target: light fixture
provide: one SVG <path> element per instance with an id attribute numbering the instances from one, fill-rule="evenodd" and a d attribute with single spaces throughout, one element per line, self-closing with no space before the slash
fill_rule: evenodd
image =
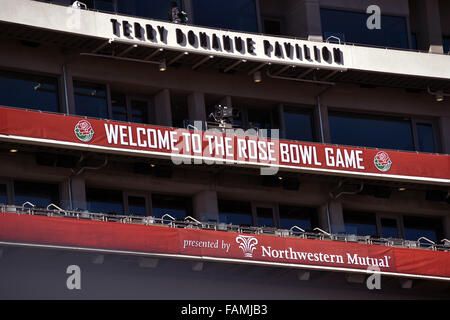
<path id="1" fill-rule="evenodd" d="M 260 83 L 262 80 L 261 72 L 259 71 L 255 72 L 253 75 L 253 79 L 255 83 Z"/>
<path id="2" fill-rule="evenodd" d="M 436 91 L 435 93 L 435 97 L 437 102 L 442 102 L 444 100 L 444 96 L 442 91 Z"/>
<path id="3" fill-rule="evenodd" d="M 165 61 L 161 61 L 163 62 L 160 62 L 159 67 L 159 71 L 164 72 L 162 71 L 166 71 L 166 65 Z"/>
<path id="4" fill-rule="evenodd" d="M 283 177 L 279 176 L 278 178 L 279 180 L 283 180 Z"/>
<path id="5" fill-rule="evenodd" d="M 16 153 L 19 151 L 16 149 L 10 149 L 9 151 L 12 153 Z"/>
<path id="6" fill-rule="evenodd" d="M 404 191 L 407 189 L 404 187 L 400 187 L 399 186 L 398 191 Z"/>
<path id="7" fill-rule="evenodd" d="M 149 165 L 153 168 L 155 167 L 155 164 L 153 164 Z"/>

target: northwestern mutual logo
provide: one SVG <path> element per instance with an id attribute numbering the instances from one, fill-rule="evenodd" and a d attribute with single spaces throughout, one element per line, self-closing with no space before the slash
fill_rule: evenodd
<path id="1" fill-rule="evenodd" d="M 257 243 L 258 245 L 258 240 L 254 237 L 241 235 L 236 237 L 236 242 L 239 243 L 239 248 L 241 248 L 245 257 L 251 257 L 253 256 L 253 252 L 256 248 Z"/>

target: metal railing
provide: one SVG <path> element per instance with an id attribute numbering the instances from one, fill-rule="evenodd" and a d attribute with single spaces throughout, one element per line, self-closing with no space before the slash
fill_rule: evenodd
<path id="1" fill-rule="evenodd" d="M 39 208 L 30 202 L 26 202 L 20 206 L 0 204 L 0 214 L 5 213 L 10 213 L 81 219 L 109 222 L 133 224 L 138 224 L 150 226 L 162 226 L 174 228 L 187 228 L 242 233 L 260 235 L 271 235 L 283 237 L 349 242 L 398 247 L 425 249 L 450 252 L 450 241 L 447 239 L 443 239 L 438 243 L 431 240 L 425 237 L 421 237 L 415 241 L 396 238 L 384 238 L 369 236 L 361 236 L 350 234 L 336 234 L 330 233 L 319 228 L 314 228 L 313 231 L 307 231 L 297 226 L 293 226 L 290 230 L 271 227 L 258 227 L 246 225 L 239 225 L 211 222 L 202 222 L 190 216 L 180 219 L 173 217 L 170 213 L 166 213 L 161 217 L 111 214 L 105 213 L 96 213 L 85 210 L 65 210 L 52 203 L 45 208 Z"/>

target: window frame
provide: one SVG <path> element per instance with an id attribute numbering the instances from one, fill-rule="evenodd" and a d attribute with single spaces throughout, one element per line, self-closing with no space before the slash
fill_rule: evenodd
<path id="1" fill-rule="evenodd" d="M 397 226 L 398 238 L 403 239 L 404 239 L 404 234 L 402 226 L 402 214 L 392 214 L 384 212 L 375 212 L 376 218 L 377 233 L 380 238 L 382 238 L 382 228 L 381 219 L 388 219 L 395 220 L 397 224 Z"/>
<path id="2" fill-rule="evenodd" d="M 104 81 L 99 81 L 85 78 L 81 77 L 72 77 L 72 89 L 74 108 L 74 115 L 82 117 L 84 117 L 93 118 L 88 116 L 80 115 L 76 112 L 78 112 L 75 98 L 76 94 L 75 92 L 76 88 L 74 83 L 75 81 L 88 83 L 97 85 L 101 85 L 105 86 L 105 96 L 107 107 L 107 120 L 111 120 L 112 118 L 111 92 L 109 83 Z M 95 119 L 99 119 L 103 120 L 104 119 L 93 117 Z"/>
<path id="3" fill-rule="evenodd" d="M 270 209 L 272 210 L 272 216 L 274 224 L 274 228 L 279 228 L 279 215 L 278 204 L 270 203 L 269 202 L 251 201 L 252 214 L 253 224 L 254 227 L 261 227 L 258 225 L 258 221 L 257 208 Z"/>
<path id="4" fill-rule="evenodd" d="M 151 193 L 143 191 L 142 191 L 123 190 L 124 212 L 125 215 L 131 215 L 131 213 L 129 210 L 129 196 L 143 198 L 145 199 L 145 204 L 146 216 L 152 216 L 151 194 Z"/>
<path id="5" fill-rule="evenodd" d="M 318 142 L 321 135 L 320 129 L 320 125 L 317 125 L 318 117 L 316 113 L 318 112 L 317 107 L 313 105 L 299 104 L 287 104 L 285 103 L 281 105 L 281 114 L 280 125 L 282 133 L 281 136 L 284 139 L 292 141 L 298 141 L 287 138 L 287 129 L 285 119 L 286 108 L 292 108 L 297 109 L 301 112 L 298 113 L 308 113 L 311 117 L 312 143 Z"/>

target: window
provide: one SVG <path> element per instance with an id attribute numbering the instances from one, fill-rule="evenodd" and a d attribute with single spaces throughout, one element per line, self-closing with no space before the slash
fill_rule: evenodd
<path id="1" fill-rule="evenodd" d="M 415 149 L 413 140 L 412 125 L 410 120 L 396 117 L 356 114 L 335 112 L 329 111 L 329 118 L 331 141 L 334 144 L 380 148 L 399 150 L 405 150 L 414 151 Z"/>
<path id="2" fill-rule="evenodd" d="M 120 121 L 125 121 L 137 123 L 147 124 L 151 123 L 148 110 L 149 102 L 143 99 L 127 98 L 125 94 L 115 92 L 111 92 L 112 119 Z"/>
<path id="3" fill-rule="evenodd" d="M 270 129 L 273 127 L 272 122 L 272 114 L 271 110 L 258 108 L 248 108 L 247 111 L 248 123 L 248 127 L 250 128 L 261 129 Z"/>
<path id="4" fill-rule="evenodd" d="M 450 37 L 444 37 L 443 40 L 443 47 L 444 53 L 450 53 Z"/>
<path id="5" fill-rule="evenodd" d="M 280 20 L 277 20 L 268 18 L 264 18 L 263 21 L 264 34 L 275 35 L 281 35 L 281 24 Z"/>
<path id="6" fill-rule="evenodd" d="M 324 40 L 331 36 L 337 36 L 343 41 L 347 42 L 394 48 L 409 48 L 408 43 L 406 17 L 381 15 L 381 29 L 375 29 L 371 30 L 366 27 L 367 20 L 370 15 L 365 13 L 346 11 L 327 9 L 322 8 L 320 10 L 323 36 Z"/>
<path id="7" fill-rule="evenodd" d="M 115 120 L 122 121 L 127 121 L 128 118 L 127 113 L 127 109 L 126 96 L 122 94 L 116 93 L 111 93 L 112 118 Z"/>
<path id="8" fill-rule="evenodd" d="M 49 77 L 15 72 L 5 71 L 0 71 L 0 105 L 53 112 L 57 112 L 60 110 L 58 92 L 58 83 L 56 78 Z"/>
<path id="9" fill-rule="evenodd" d="M 228 200 L 220 200 L 219 198 L 218 202 L 219 218 L 219 222 L 228 224 L 241 225 L 253 225 L 253 220 L 252 216 L 251 203 L 247 202 Z"/>
<path id="10" fill-rule="evenodd" d="M 399 238 L 399 233 L 398 228 L 397 219 L 387 218 L 380 218 L 381 233 L 381 237 L 386 238 Z"/>
<path id="11" fill-rule="evenodd" d="M 279 207 L 280 223 L 280 229 L 290 229 L 294 226 L 297 226 L 305 230 L 310 231 L 318 225 L 317 218 L 316 209 L 312 208 L 280 205 Z"/>
<path id="12" fill-rule="evenodd" d="M 140 123 L 144 124 L 149 123 L 148 108 L 148 103 L 147 101 L 139 100 L 132 99 L 130 103 L 131 105 L 131 121 L 135 123 Z"/>
<path id="13" fill-rule="evenodd" d="M 172 94 L 171 98 L 172 126 L 176 128 L 184 128 L 184 122 L 185 120 L 189 120 L 188 109 L 187 100 L 187 96 L 183 95 L 178 95 Z"/>
<path id="14" fill-rule="evenodd" d="M 273 212 L 273 208 L 269 207 L 257 207 L 256 209 L 257 221 L 257 225 L 261 227 L 275 227 L 274 217 Z"/>
<path id="15" fill-rule="evenodd" d="M 15 205 L 20 206 L 26 202 L 30 202 L 36 206 L 36 207 L 45 208 L 52 203 L 58 205 L 59 203 L 59 186 L 56 184 L 52 184 L 36 182 L 20 181 L 14 181 L 14 195 Z"/>
<path id="16" fill-rule="evenodd" d="M 129 195 L 131 196 L 128 196 L 128 211 L 130 215 L 137 216 L 147 216 L 146 198 L 145 197 L 133 196 Z"/>
<path id="17" fill-rule="evenodd" d="M 419 151 L 424 152 L 435 153 L 436 151 L 435 144 L 435 140 L 433 131 L 433 127 L 431 124 L 417 123 L 416 125 L 418 138 L 419 150 Z"/>
<path id="18" fill-rule="evenodd" d="M 344 211 L 344 218 L 345 234 L 352 234 L 360 236 L 377 236 L 376 216 L 372 213 L 359 212 L 353 211 Z"/>
<path id="19" fill-rule="evenodd" d="M 219 28 L 254 32 L 258 31 L 255 0 L 229 0 L 225 1 L 221 0 L 193 0 L 193 8 L 195 24 L 199 25 Z"/>
<path id="20" fill-rule="evenodd" d="M 172 195 L 152 194 L 152 208 L 153 212 L 152 215 L 156 217 L 161 218 L 163 215 L 168 214 L 177 219 L 181 220 L 188 216 L 192 216 L 192 199 L 189 197 L 176 196 Z"/>
<path id="21" fill-rule="evenodd" d="M 74 80 L 73 84 L 74 86 L 74 92 L 76 111 L 77 115 L 100 118 L 104 119 L 109 118 L 106 89 L 105 85 L 91 83 L 79 81 Z"/>
<path id="22" fill-rule="evenodd" d="M 168 20 L 169 16 L 169 9 L 170 5 L 173 0 L 117 0 L 117 11 L 122 14 L 138 16 L 157 19 L 164 20 Z M 177 1 L 179 8 L 181 8 L 181 0 Z"/>
<path id="23" fill-rule="evenodd" d="M 292 107 L 284 107 L 285 138 L 287 139 L 301 141 L 314 141 L 313 126 L 313 119 L 312 110 L 300 109 Z"/>
<path id="24" fill-rule="evenodd" d="M 8 201 L 7 188 L 6 184 L 0 184 L 0 204 L 8 204 Z"/>
<path id="25" fill-rule="evenodd" d="M 405 239 L 410 240 L 416 241 L 421 237 L 425 237 L 435 242 L 441 240 L 443 237 L 442 219 L 438 218 L 410 216 L 404 216 L 403 220 Z"/>
<path id="26" fill-rule="evenodd" d="M 82 0 L 81 2 L 85 3 L 86 4 L 88 8 L 94 9 L 102 11 L 115 12 L 115 9 L 114 0 Z"/>
<path id="27" fill-rule="evenodd" d="M 92 188 L 87 188 L 86 193 L 87 209 L 91 212 L 100 213 L 117 214 L 121 215 L 124 213 L 123 204 L 123 196 L 122 191 L 118 190 L 111 190 Z"/>

